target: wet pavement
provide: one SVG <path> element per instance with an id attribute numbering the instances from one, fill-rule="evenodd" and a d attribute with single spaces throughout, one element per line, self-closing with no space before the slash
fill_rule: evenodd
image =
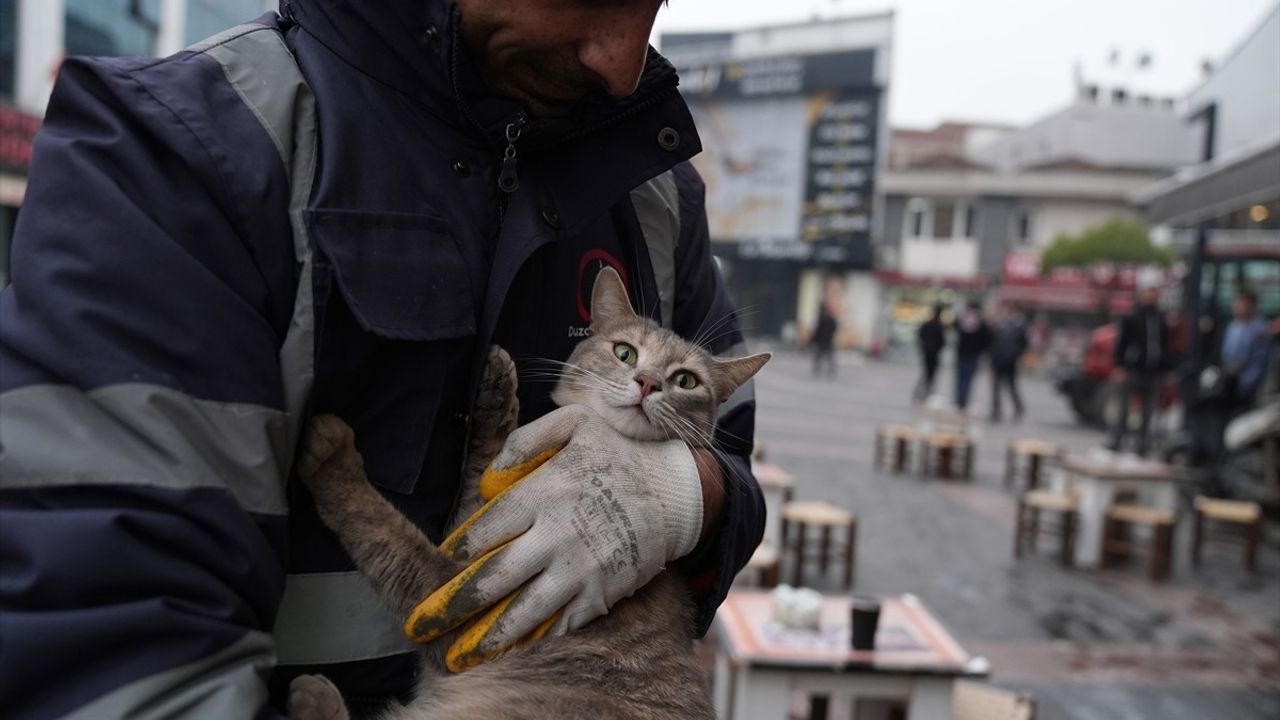
<path id="1" fill-rule="evenodd" d="M 1158 586 L 1148 583 L 1142 561 L 1103 572 L 1065 569 L 1056 563 L 1054 538 L 1043 539 L 1040 554 L 1015 563 L 1011 555 L 1015 493 L 1003 487 L 1004 451 L 1011 438 L 1038 437 L 1078 451 L 1100 444 L 1102 433 L 1076 426 L 1067 407 L 1047 381 L 1026 377 L 1022 384 L 1028 412 L 1022 423 L 980 424 L 974 483 L 931 481 L 872 469 L 872 441 L 877 424 L 915 422 L 909 396 L 917 371 L 912 357 L 877 362 L 851 354 L 841 356 L 837 379 L 812 379 L 807 355 L 784 351 L 757 378 L 759 405 L 756 436 L 766 444 L 768 457 L 797 478 L 796 499 L 829 500 L 856 513 L 859 521 L 857 591 L 916 594 L 969 651 L 989 658 L 992 684 L 1033 694 L 1041 720 L 1275 720 L 1280 717 L 1280 524 L 1267 525 L 1256 577 L 1243 571 L 1240 546 L 1207 544 L 1201 569 L 1189 567 L 1190 524 L 1184 515 L 1178 527 L 1172 580 Z M 986 376 L 979 378 L 972 411 L 986 413 L 990 390 Z M 808 583 L 821 589 L 837 590 L 835 574 Z M 946 367 L 940 373 L 940 387 L 949 388 L 953 378 Z"/>

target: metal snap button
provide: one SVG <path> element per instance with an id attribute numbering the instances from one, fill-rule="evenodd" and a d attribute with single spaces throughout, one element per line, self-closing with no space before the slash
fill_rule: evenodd
<path id="1" fill-rule="evenodd" d="M 556 210 L 550 208 L 542 210 L 542 216 L 544 220 L 550 227 L 558 229 L 560 226 L 560 217 Z"/>
<path id="2" fill-rule="evenodd" d="M 660 147 L 666 151 L 674 151 L 680 146 L 680 136 L 678 131 L 671 127 L 664 127 L 659 132 L 657 136 L 657 140 Z"/>
<path id="3" fill-rule="evenodd" d="M 466 177 L 470 175 L 470 168 L 468 163 L 460 159 L 452 161 L 451 168 L 455 175 L 462 177 Z"/>
<path id="4" fill-rule="evenodd" d="M 439 33 L 436 26 L 433 24 L 427 26 L 425 30 L 425 38 L 429 44 L 433 45 L 437 42 Z"/>

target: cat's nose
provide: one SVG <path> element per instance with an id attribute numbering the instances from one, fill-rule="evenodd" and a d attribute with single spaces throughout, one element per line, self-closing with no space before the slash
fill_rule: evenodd
<path id="1" fill-rule="evenodd" d="M 641 372 L 635 376 L 635 380 L 641 387 L 640 393 L 642 399 L 646 397 L 655 390 L 660 388 L 660 381 L 649 373 Z"/>

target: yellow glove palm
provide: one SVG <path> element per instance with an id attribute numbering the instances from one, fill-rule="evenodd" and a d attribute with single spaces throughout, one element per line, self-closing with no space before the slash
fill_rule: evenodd
<path id="1" fill-rule="evenodd" d="M 486 608 L 474 600 L 475 593 L 469 592 L 484 569 L 507 548 L 509 541 L 482 556 L 416 606 L 404 624 L 404 630 L 409 639 L 418 643 L 427 643 L 472 618 Z M 457 560 L 457 551 L 471 528 L 494 507 L 496 501 L 557 453 L 559 449 L 550 449 L 529 460 L 501 470 L 487 467 L 479 484 L 479 495 L 486 503 L 452 532 L 441 545 L 441 550 Z M 521 590 L 517 590 L 489 608 L 459 635 L 446 652 L 446 667 L 454 673 L 480 664 L 505 649 L 500 647 L 481 649 L 484 639 L 489 635 Z M 532 642 L 543 637 L 560 618 L 561 613 L 558 609 L 554 614 L 536 627 L 522 642 Z"/>

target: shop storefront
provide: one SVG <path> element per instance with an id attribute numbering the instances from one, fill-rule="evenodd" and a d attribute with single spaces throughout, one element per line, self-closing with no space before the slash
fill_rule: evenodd
<path id="1" fill-rule="evenodd" d="M 33 140 L 40 126 L 40 119 L 22 112 L 6 104 L 0 103 L 0 288 L 8 283 L 11 240 L 20 205 L 25 194 L 27 173 L 30 166 Z"/>

